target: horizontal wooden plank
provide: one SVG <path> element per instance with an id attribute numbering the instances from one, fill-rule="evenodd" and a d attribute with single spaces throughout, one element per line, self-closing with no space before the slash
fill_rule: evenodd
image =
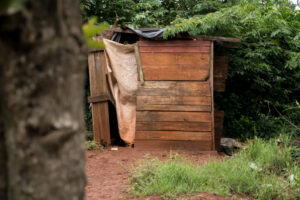
<path id="1" fill-rule="evenodd" d="M 212 151 L 211 146 L 212 142 L 210 141 L 198 140 L 200 141 L 180 141 L 162 140 L 135 140 L 135 149 L 140 150 L 170 150 L 174 151 L 179 150 L 186 150 L 195 152 L 196 151 Z"/>
<path id="2" fill-rule="evenodd" d="M 169 121 L 176 121 L 195 122 L 211 122 L 211 113 L 209 112 L 169 112 L 151 111 L 137 111 L 136 116 L 136 121 L 139 122 L 144 122 Z"/>
<path id="3" fill-rule="evenodd" d="M 204 81 L 208 79 L 209 65 L 204 66 L 198 65 L 199 66 L 193 65 L 144 65 L 142 66 L 143 70 L 144 78 L 145 81 L 166 80 L 195 80 Z"/>
<path id="4" fill-rule="evenodd" d="M 140 47 L 145 46 L 185 46 L 206 46 L 210 47 L 210 41 L 204 41 L 186 40 L 174 40 L 172 41 L 139 41 L 138 44 Z"/>
<path id="5" fill-rule="evenodd" d="M 140 53 L 142 65 L 172 65 L 176 64 L 181 65 L 196 65 L 194 64 L 201 65 L 205 65 L 210 64 L 210 54 L 206 53 Z"/>
<path id="6" fill-rule="evenodd" d="M 109 100 L 109 96 L 106 94 L 100 94 L 102 95 L 93 96 L 89 96 L 88 99 L 88 103 L 91 103 L 104 102 Z"/>
<path id="7" fill-rule="evenodd" d="M 200 35 L 196 35 L 194 36 L 189 36 L 189 38 L 201 40 L 205 40 L 218 41 L 233 42 L 241 42 L 241 39 L 237 38 L 228 37 L 214 36 Z M 185 36 L 184 38 L 186 38 Z"/>
<path id="8" fill-rule="evenodd" d="M 198 140 L 211 141 L 212 137 L 211 136 L 211 132 L 191 132 L 173 131 L 136 131 L 136 135 L 135 139 L 139 140 L 140 139 L 150 139 L 169 140 L 183 140 L 187 141 L 192 140 Z"/>
<path id="9" fill-rule="evenodd" d="M 186 52 L 197 53 L 209 53 L 210 51 L 210 47 L 204 47 L 206 46 L 200 47 L 193 46 L 171 47 L 152 47 L 142 46 L 138 48 L 141 53 L 149 52 L 148 53 L 152 52 L 150 53 L 161 52 L 159 53 L 166 52 L 171 52 L 169 53 L 177 52 L 188 53 Z"/>
<path id="10" fill-rule="evenodd" d="M 203 96 L 191 96 L 193 97 L 189 96 L 137 96 L 137 105 L 211 105 L 211 97 Z"/>
<path id="11" fill-rule="evenodd" d="M 210 88 L 209 83 L 208 81 L 145 81 L 143 87 L 140 83 L 137 93 L 138 96 L 203 96 L 201 97 L 207 96 L 211 96 Z"/>
<path id="12" fill-rule="evenodd" d="M 188 111 L 195 112 L 199 111 L 210 112 L 211 110 L 211 106 L 203 106 L 199 105 L 195 106 L 187 105 L 137 105 L 137 107 L 136 109 L 140 111 L 176 111 Z"/>
<path id="13" fill-rule="evenodd" d="M 211 131 L 211 123 L 209 122 L 137 122 L 136 125 L 136 131 Z"/>

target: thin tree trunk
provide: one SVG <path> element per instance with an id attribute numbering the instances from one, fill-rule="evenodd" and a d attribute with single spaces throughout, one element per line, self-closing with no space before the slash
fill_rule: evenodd
<path id="1" fill-rule="evenodd" d="M 0 16 L 0 132 L 0 199 L 19 200 L 31 199 L 48 200 L 79 200 L 84 199 L 85 174 L 84 169 L 85 158 L 84 149 L 83 109 L 84 83 L 84 68 L 86 64 L 86 56 L 81 29 L 81 22 L 79 12 L 79 2 L 72 0 L 27 0 L 22 10 L 14 14 Z"/>

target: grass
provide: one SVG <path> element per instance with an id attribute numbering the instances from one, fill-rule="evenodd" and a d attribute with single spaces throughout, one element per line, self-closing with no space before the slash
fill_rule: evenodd
<path id="1" fill-rule="evenodd" d="M 171 153 L 169 160 L 162 162 L 155 158 L 151 159 L 149 158 L 139 161 L 138 165 L 130 170 L 130 177 L 131 187 L 128 191 L 138 196 L 157 195 L 173 199 L 181 195 L 193 194 L 203 192 L 213 193 L 219 195 L 227 197 L 233 195 L 245 194 L 257 199 L 300 199 L 300 169 L 295 160 L 293 160 L 291 154 L 293 148 L 286 145 L 285 141 L 280 147 L 275 139 L 267 141 L 260 139 L 256 139 L 250 142 L 248 148 L 239 152 L 230 159 L 224 159 L 220 162 L 213 160 L 202 166 L 197 166 L 179 155 Z M 281 139 L 286 140 L 286 138 Z"/>
<path id="2" fill-rule="evenodd" d="M 94 141 L 86 141 L 85 143 L 87 151 L 88 150 L 101 150 L 100 146 Z"/>

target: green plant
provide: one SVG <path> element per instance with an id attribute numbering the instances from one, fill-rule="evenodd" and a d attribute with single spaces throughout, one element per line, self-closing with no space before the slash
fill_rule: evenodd
<path id="1" fill-rule="evenodd" d="M 97 35 L 99 33 L 103 31 L 107 28 L 108 24 L 96 25 L 97 19 L 97 17 L 92 17 L 89 21 L 82 26 L 83 31 L 85 39 L 86 39 L 87 45 L 89 47 L 103 48 L 104 46 L 104 44 L 98 41 L 93 40 L 93 37 Z"/>
<path id="2" fill-rule="evenodd" d="M 245 194 L 258 199 L 295 199 L 300 198 L 299 187 L 299 173 L 300 169 L 291 158 L 291 154 L 292 148 L 286 145 L 287 138 L 281 136 L 282 145 L 278 146 L 277 141 L 274 139 L 267 141 L 260 139 L 256 139 L 250 142 L 248 148 L 236 154 L 230 159 L 224 159 L 221 161 L 210 161 L 203 166 L 196 166 L 191 162 L 176 154 L 171 153 L 169 161 L 162 162 L 157 159 L 151 159 L 147 158 L 139 162 L 138 165 L 130 170 L 130 181 L 132 186 L 129 191 L 135 195 L 142 196 L 158 194 L 170 198 L 176 199 L 179 195 L 183 195 L 203 192 L 207 192 L 225 196 Z M 294 177 L 292 182 L 290 179 L 291 175 Z"/>
<path id="3" fill-rule="evenodd" d="M 94 141 L 86 141 L 85 143 L 87 151 L 88 150 L 101 150 L 100 146 Z"/>

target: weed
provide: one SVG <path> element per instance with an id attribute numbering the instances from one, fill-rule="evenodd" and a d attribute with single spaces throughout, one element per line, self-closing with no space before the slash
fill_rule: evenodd
<path id="1" fill-rule="evenodd" d="M 86 141 L 85 143 L 87 151 L 88 150 L 101 150 L 100 146 L 94 141 Z"/>
<path id="2" fill-rule="evenodd" d="M 291 158 L 292 147 L 287 146 L 285 142 L 279 146 L 276 140 L 272 139 L 268 141 L 256 138 L 255 140 L 250 142 L 248 148 L 240 151 L 230 159 L 224 159 L 220 162 L 213 160 L 202 166 L 197 166 L 177 154 L 170 153 L 170 159 L 164 162 L 162 162 L 155 158 L 151 159 L 149 157 L 143 160 L 139 161 L 138 165 L 130 170 L 130 181 L 132 186 L 128 191 L 138 196 L 155 195 L 174 199 L 181 195 L 193 194 L 201 192 L 207 192 L 219 195 L 226 196 L 245 194 L 258 199 L 296 199 L 300 198 L 300 170 Z M 282 142 L 286 138 L 281 138 Z"/>

